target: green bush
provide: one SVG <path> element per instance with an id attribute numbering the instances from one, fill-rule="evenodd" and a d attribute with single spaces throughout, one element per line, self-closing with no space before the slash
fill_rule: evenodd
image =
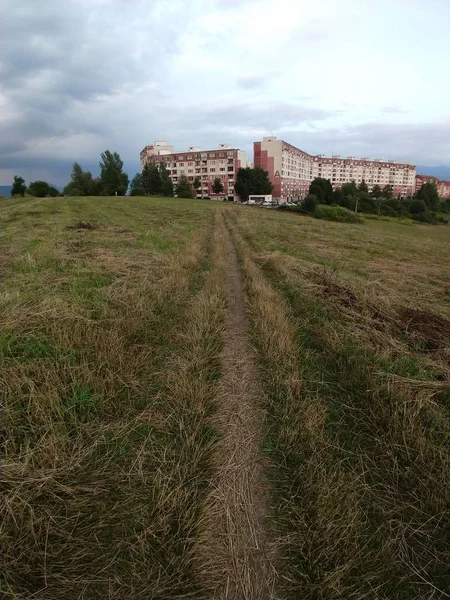
<path id="1" fill-rule="evenodd" d="M 320 219 L 324 219 L 333 221 L 353 223 L 363 223 L 364 221 L 360 215 L 353 212 L 343 207 L 334 205 L 319 205 L 315 210 L 313 214 L 316 218 Z"/>
<path id="2" fill-rule="evenodd" d="M 443 215 L 439 215 L 432 211 L 426 210 L 426 211 L 415 214 L 412 215 L 412 218 L 416 221 L 424 223 L 433 224 L 441 223 L 446 224 L 448 223 L 448 219 L 446 219 Z"/>
<path id="3" fill-rule="evenodd" d="M 277 210 L 285 211 L 286 212 L 293 212 L 303 214 L 307 214 L 307 212 L 303 206 L 289 206 L 285 204 L 282 204 L 277 207 Z"/>
<path id="4" fill-rule="evenodd" d="M 413 200 L 409 207 L 410 214 L 417 215 L 426 211 L 426 205 L 424 201 L 419 199 L 415 199 L 417 200 Z"/>
<path id="5" fill-rule="evenodd" d="M 302 205 L 303 209 L 309 213 L 313 213 L 317 207 L 318 203 L 318 199 L 316 195 L 311 193 L 309 194 L 308 194 L 304 200 Z"/>
<path id="6" fill-rule="evenodd" d="M 383 215 L 371 214 L 367 214 L 363 214 L 365 219 L 377 220 L 398 223 L 408 225 L 413 225 L 413 220 L 409 217 L 399 216 L 401 217 L 395 217 Z"/>

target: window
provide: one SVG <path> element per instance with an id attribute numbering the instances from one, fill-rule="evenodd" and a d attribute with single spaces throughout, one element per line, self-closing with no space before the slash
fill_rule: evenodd
<path id="1" fill-rule="evenodd" d="M 215 172 L 216 171 L 215 167 L 210 167 L 210 172 Z"/>
<path id="2" fill-rule="evenodd" d="M 184 166 L 184 162 L 180 162 L 179 165 L 181 167 L 183 167 Z"/>
<path id="3" fill-rule="evenodd" d="M 215 158 L 215 153 L 210 153 L 209 156 L 211 158 Z"/>
<path id="4" fill-rule="evenodd" d="M 193 173 L 193 169 L 188 169 L 188 173 Z"/>
<path id="5" fill-rule="evenodd" d="M 225 171 L 225 169 L 226 168 L 223 167 L 219 168 L 219 171 Z"/>

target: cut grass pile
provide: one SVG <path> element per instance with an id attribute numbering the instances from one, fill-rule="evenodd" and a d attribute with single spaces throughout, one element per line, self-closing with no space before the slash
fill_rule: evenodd
<path id="1" fill-rule="evenodd" d="M 289 215 L 249 214 L 242 210 L 229 216 L 246 277 L 254 340 L 258 348 L 270 404 L 264 449 L 273 463 L 272 480 L 280 547 L 278 566 L 281 598 L 441 598 L 450 592 L 450 519 L 449 500 L 450 478 L 450 381 L 449 376 L 450 322 L 446 316 L 443 284 L 445 276 L 444 230 L 408 228 L 372 222 L 369 229 L 330 223 L 327 228 L 310 219 L 292 220 Z"/>

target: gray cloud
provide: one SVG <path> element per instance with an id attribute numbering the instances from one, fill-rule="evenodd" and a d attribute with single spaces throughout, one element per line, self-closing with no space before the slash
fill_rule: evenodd
<path id="1" fill-rule="evenodd" d="M 389 125 L 381 122 L 337 128 L 334 119 L 342 117 L 343 113 L 314 106 L 312 98 L 299 98 L 298 89 L 290 96 L 269 83 L 277 76 L 282 84 L 283 73 L 272 63 L 265 74 L 248 75 L 237 67 L 231 79 L 220 73 L 203 81 L 192 64 L 185 81 L 178 81 L 185 64 L 186 41 L 198 35 L 196 27 L 204 11 L 204 3 L 188 3 L 183 0 L 140 0 L 135 2 L 116 0 L 75 0 L 36 2 L 32 0 L 3 0 L 3 17 L 1 67 L 3 87 L 0 116 L 1 184 L 9 184 L 13 170 L 27 179 L 39 171 L 58 185 L 67 182 L 74 159 L 97 173 L 99 153 L 107 148 L 120 152 L 131 175 L 139 168 L 139 150 L 155 139 L 166 139 L 180 150 L 192 145 L 212 148 L 222 142 L 238 146 L 252 153 L 253 141 L 272 133 L 312 153 L 334 153 L 389 157 L 427 163 L 443 163 L 450 154 L 448 130 L 444 124 Z M 222 52 L 216 64 L 226 63 L 228 37 L 221 31 L 199 36 L 200 54 L 208 58 L 216 51 Z M 318 21 L 293 31 L 293 41 L 313 41 L 327 35 L 325 24 Z M 217 0 L 216 9 L 238 9 L 242 0 Z M 388 105 L 379 110 L 388 116 L 402 111 L 401 107 Z M 315 83 L 309 82 L 305 89 L 311 94 Z"/>

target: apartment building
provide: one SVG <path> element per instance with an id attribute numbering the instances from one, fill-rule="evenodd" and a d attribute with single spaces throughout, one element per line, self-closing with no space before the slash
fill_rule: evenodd
<path id="1" fill-rule="evenodd" d="M 450 180 L 440 180 L 434 176 L 422 175 L 417 174 L 415 180 L 415 190 L 416 192 L 421 188 L 424 183 L 434 183 L 437 189 L 439 198 L 450 198 Z"/>
<path id="2" fill-rule="evenodd" d="M 263 138 L 263 142 L 254 142 L 254 164 L 269 172 L 269 177 L 274 187 L 273 196 L 283 202 L 304 197 L 308 192 L 311 181 L 316 177 L 322 177 L 330 180 L 334 189 L 339 188 L 342 184 L 353 180 L 358 184 L 364 179 L 370 190 L 377 184 L 383 187 L 388 184 L 392 186 L 394 195 L 404 197 L 413 194 L 416 187 L 415 174 L 415 166 L 406 162 L 400 163 L 390 160 L 349 157 L 316 155 L 311 155 L 273 136 Z"/>
<path id="3" fill-rule="evenodd" d="M 140 152 L 140 156 L 141 170 L 147 161 L 150 157 L 159 156 L 164 156 L 170 155 L 174 152 L 174 148 L 166 142 L 162 141 L 154 141 L 153 145 L 147 146 Z"/>
<path id="4" fill-rule="evenodd" d="M 197 147 L 189 147 L 187 152 L 174 152 L 173 147 L 164 142 L 154 142 L 153 146 L 146 146 L 140 153 L 142 169 L 146 163 L 153 164 L 163 163 L 169 171 L 173 184 L 177 185 L 180 176 L 184 174 L 192 185 L 196 177 L 200 177 L 201 185 L 197 195 L 213 197 L 218 196 L 235 199 L 234 185 L 238 169 L 248 165 L 246 152 L 232 147 L 226 144 L 220 144 L 217 149 L 204 151 Z M 212 184 L 217 177 L 221 180 L 224 188 L 223 193 L 216 195 L 212 190 Z"/>

